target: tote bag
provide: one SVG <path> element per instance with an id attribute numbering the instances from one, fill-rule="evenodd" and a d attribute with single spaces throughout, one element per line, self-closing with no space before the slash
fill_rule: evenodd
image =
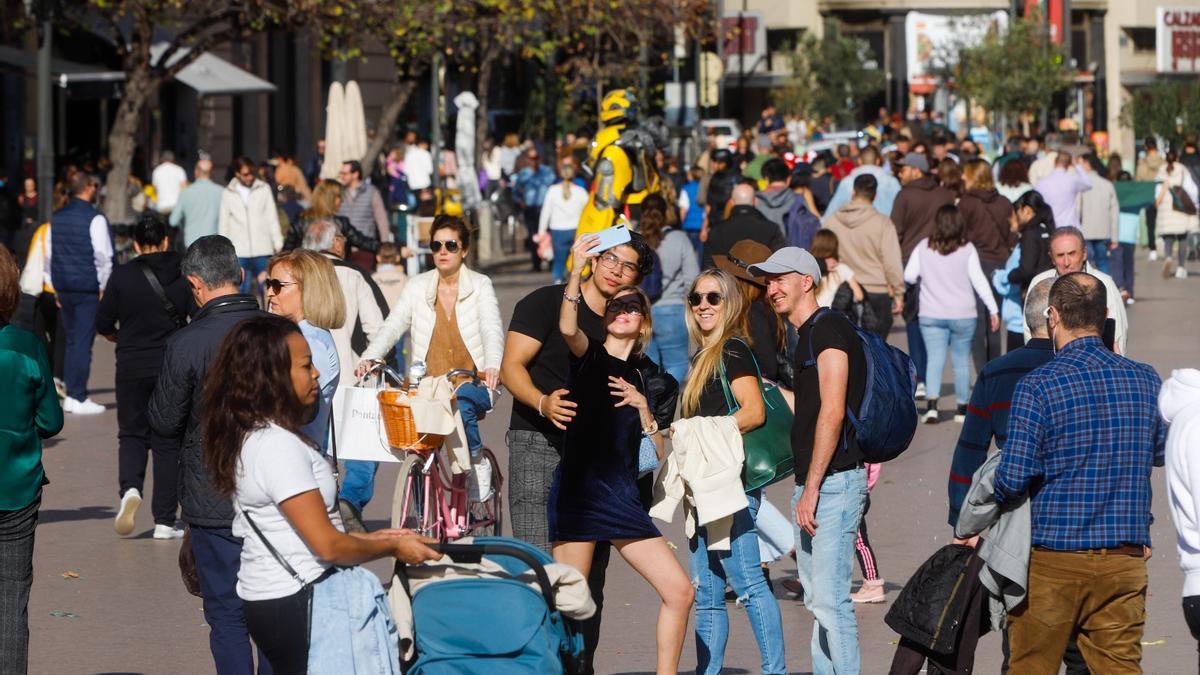
<path id="1" fill-rule="evenodd" d="M 762 426 L 743 435 L 744 460 L 742 480 L 745 490 L 749 491 L 770 485 L 794 474 L 794 461 L 791 444 L 791 430 L 794 416 L 777 384 L 764 384 L 756 359 L 755 361 L 756 376 L 766 409 L 766 420 Z M 730 416 L 741 409 L 732 392 L 722 363 L 720 378 Z M 747 344 L 738 338 L 732 338 L 742 343 Z"/>

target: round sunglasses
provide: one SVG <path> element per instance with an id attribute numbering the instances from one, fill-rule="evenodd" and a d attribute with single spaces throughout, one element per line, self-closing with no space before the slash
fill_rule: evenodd
<path id="1" fill-rule="evenodd" d="M 716 307 L 720 305 L 723 298 L 722 294 L 715 292 L 708 292 L 704 293 L 692 292 L 687 297 L 689 305 L 693 307 L 699 306 L 702 300 L 707 300 L 708 305 Z"/>

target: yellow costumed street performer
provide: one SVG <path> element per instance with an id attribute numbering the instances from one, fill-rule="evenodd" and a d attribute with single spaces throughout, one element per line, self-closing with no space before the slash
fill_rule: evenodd
<path id="1" fill-rule="evenodd" d="M 640 205 L 648 195 L 661 192 L 661 179 L 653 162 L 656 145 L 652 135 L 636 126 L 637 102 L 632 93 L 625 89 L 617 89 L 608 93 L 601 102 L 600 120 L 602 127 L 596 135 L 585 171 L 590 181 L 589 200 L 577 226 L 576 238 L 599 231 L 617 224 L 620 216 L 636 221 Z"/>

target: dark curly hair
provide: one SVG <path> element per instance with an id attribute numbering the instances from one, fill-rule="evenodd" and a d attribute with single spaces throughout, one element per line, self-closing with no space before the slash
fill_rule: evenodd
<path id="1" fill-rule="evenodd" d="M 214 486 L 223 494 L 232 495 L 236 487 L 236 469 L 242 446 L 248 434 L 271 423 L 293 432 L 306 442 L 310 442 L 299 431 L 312 410 L 297 398 L 291 378 L 292 357 L 287 341 L 288 335 L 301 334 L 297 324 L 280 316 L 259 316 L 241 321 L 224 339 L 218 355 L 205 380 L 201 421 L 204 465 Z"/>
<path id="2" fill-rule="evenodd" d="M 654 269 L 654 254 L 653 250 L 647 242 L 645 237 L 637 232 L 631 232 L 631 240 L 625 245 L 633 249 L 638 254 L 638 274 L 636 283 L 640 284 Z"/>

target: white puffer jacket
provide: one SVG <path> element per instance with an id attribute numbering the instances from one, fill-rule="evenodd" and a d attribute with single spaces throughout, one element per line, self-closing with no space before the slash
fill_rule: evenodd
<path id="1" fill-rule="evenodd" d="M 464 267 L 460 268 L 456 309 L 457 321 L 461 336 L 477 369 L 500 368 L 504 345 L 504 333 L 497 299 L 489 277 Z M 393 308 L 379 333 L 374 337 L 363 355 L 363 359 L 380 359 L 406 332 L 411 331 L 413 361 L 425 362 L 436 319 L 435 310 L 439 273 L 435 268 L 409 280 L 399 300 Z"/>

